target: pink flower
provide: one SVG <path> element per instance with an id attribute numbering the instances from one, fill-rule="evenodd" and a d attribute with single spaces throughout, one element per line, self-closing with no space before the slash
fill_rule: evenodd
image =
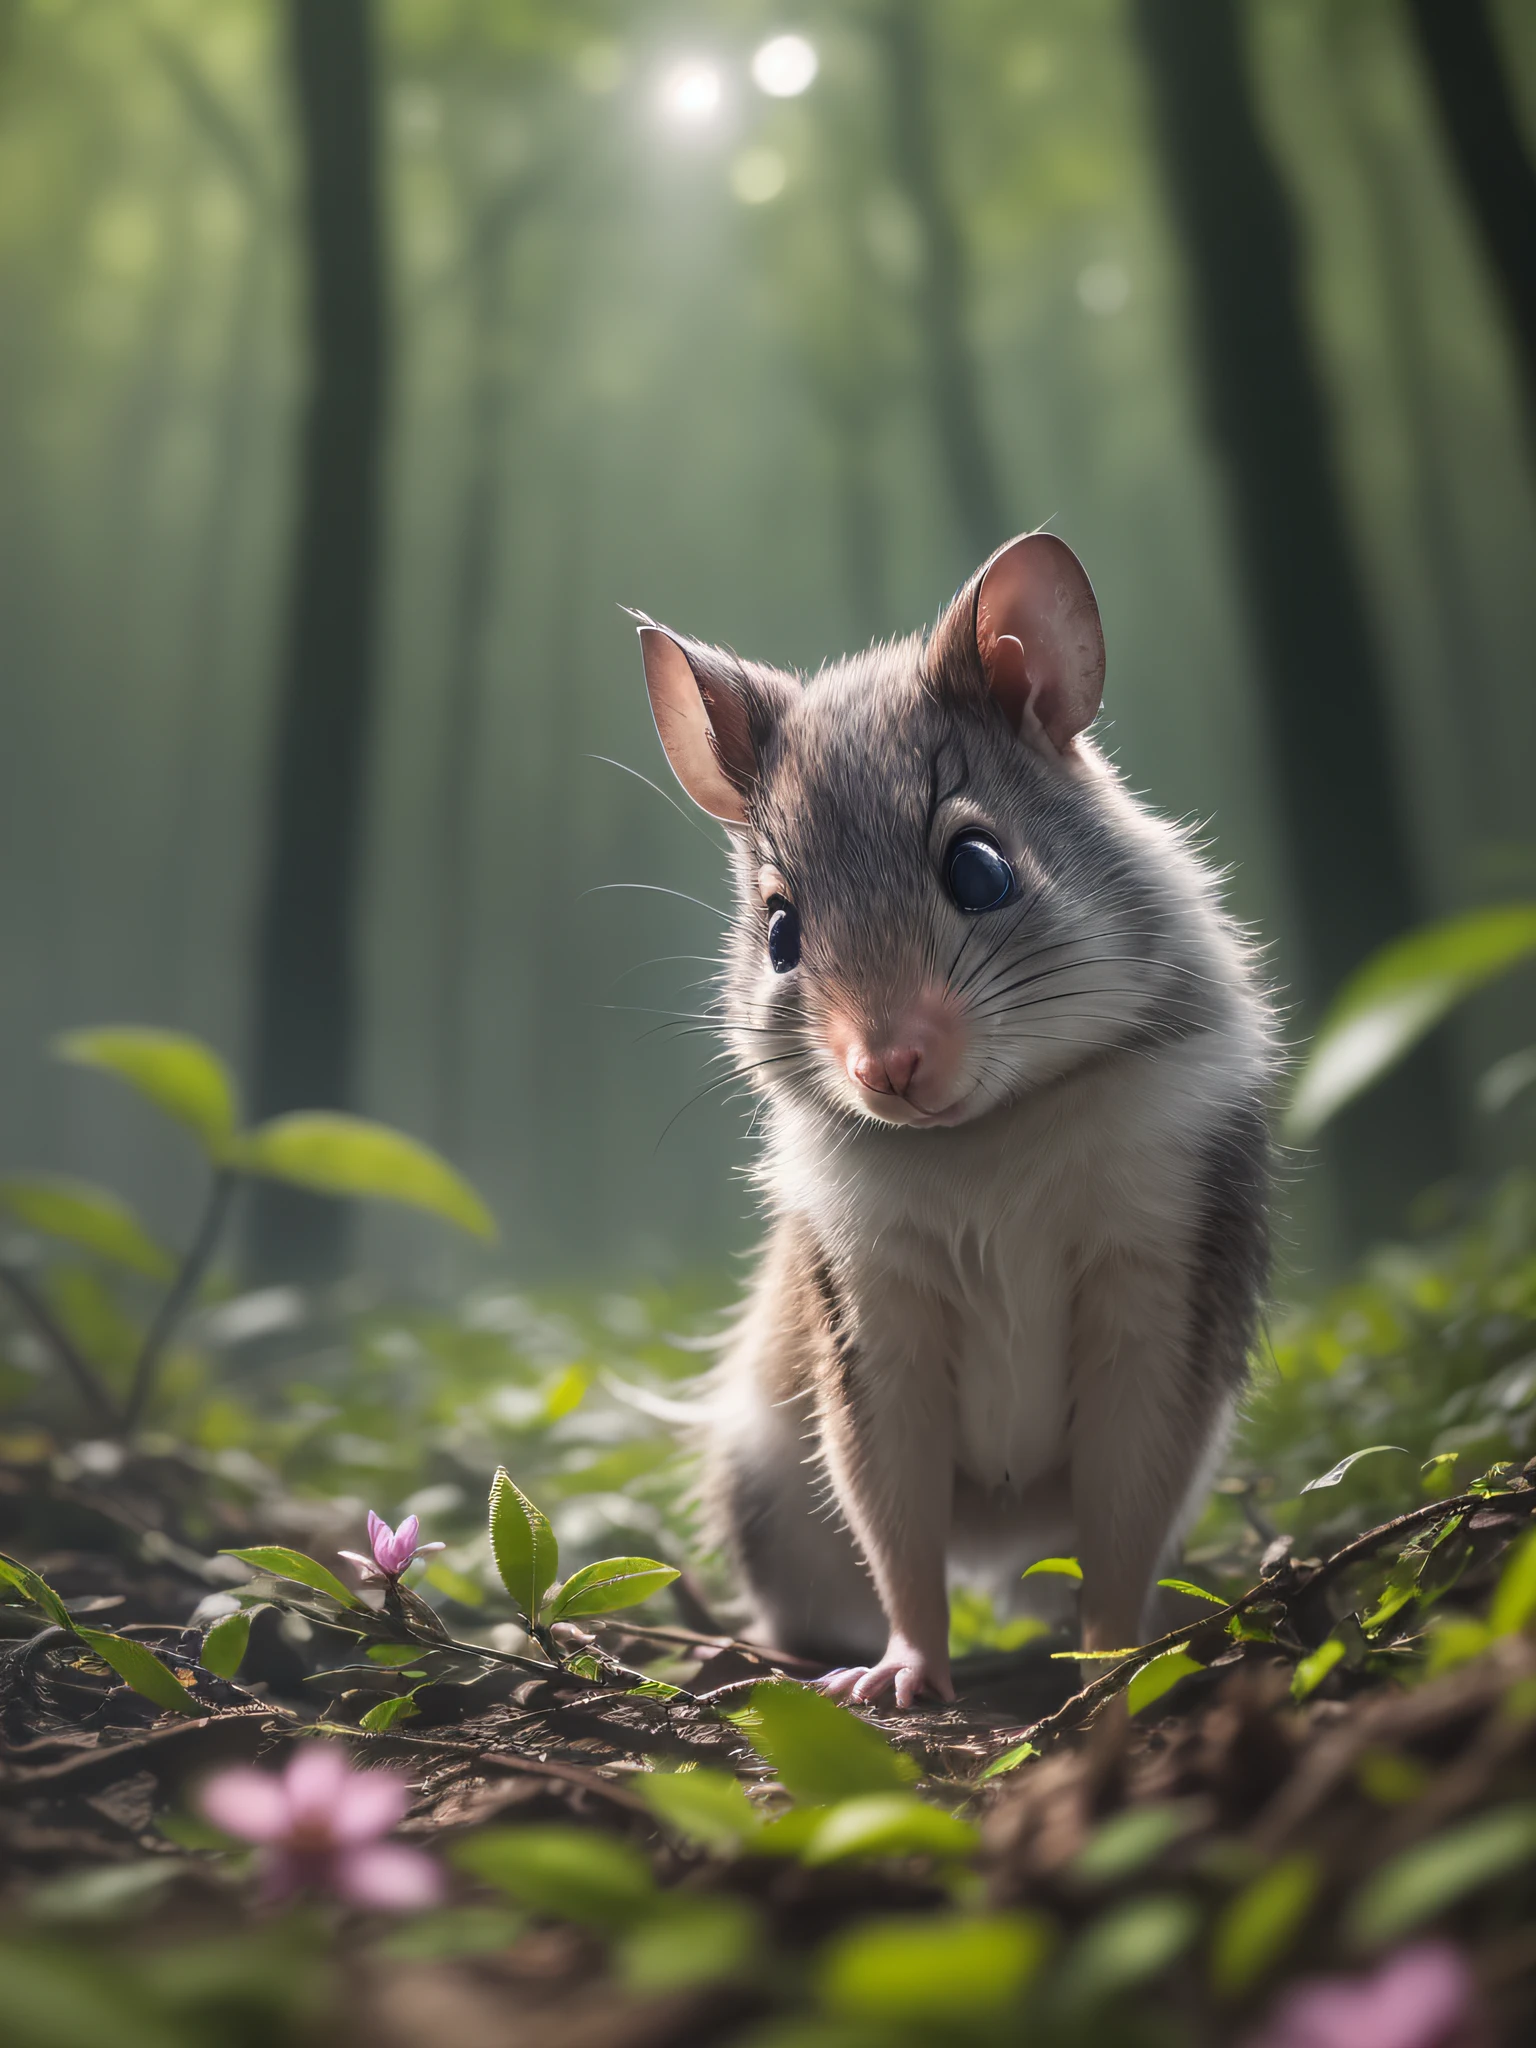
<path id="1" fill-rule="evenodd" d="M 418 1543 L 419 1519 L 414 1515 L 409 1516 L 395 1531 L 371 1509 L 368 1515 L 368 1531 L 372 1555 L 368 1558 L 344 1549 L 338 1553 L 355 1566 L 365 1583 L 381 1581 L 395 1584 L 416 1557 L 446 1548 L 442 1542 Z"/>
<path id="2" fill-rule="evenodd" d="M 276 1901 L 303 1891 L 328 1892 L 360 1906 L 406 1911 L 434 1904 L 443 1889 L 439 1867 L 421 1851 L 379 1840 L 402 1820 L 410 1797 L 409 1781 L 399 1773 L 383 1769 L 354 1770 L 345 1749 L 325 1739 L 304 1740 L 281 1774 L 237 1766 L 217 1774 L 203 1786 L 198 1802 L 204 1815 L 225 1833 L 260 1847 L 259 1864 L 266 1898 Z"/>
<path id="3" fill-rule="evenodd" d="M 1265 2027 L 1247 2042 L 1247 2048 L 1461 2048 L 1478 2038 L 1473 1978 L 1461 1953 L 1447 1942 L 1427 1941 L 1397 1950 L 1373 1973 L 1363 1977 L 1317 1979 L 1297 1984 L 1281 1996 Z"/>

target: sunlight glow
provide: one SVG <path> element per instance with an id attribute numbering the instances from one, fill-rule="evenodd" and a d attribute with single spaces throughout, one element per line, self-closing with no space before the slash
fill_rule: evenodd
<path id="1" fill-rule="evenodd" d="M 787 165 L 781 153 L 771 148 L 755 147 L 742 152 L 731 165 L 730 180 L 733 193 L 743 204 L 758 205 L 770 202 L 782 192 L 787 181 Z"/>
<path id="2" fill-rule="evenodd" d="M 680 125 L 698 126 L 713 120 L 720 109 L 723 93 L 722 76 L 715 66 L 702 60 L 686 60 L 667 72 L 661 83 L 660 100 L 663 116 Z"/>
<path id="3" fill-rule="evenodd" d="M 759 89 L 769 96 L 783 98 L 798 96 L 807 90 L 816 77 L 819 67 L 818 55 L 813 45 L 803 37 L 795 34 L 785 34 L 770 39 L 757 50 L 752 61 L 752 75 Z"/>

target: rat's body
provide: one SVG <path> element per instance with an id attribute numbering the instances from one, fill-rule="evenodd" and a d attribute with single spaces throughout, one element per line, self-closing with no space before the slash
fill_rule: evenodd
<path id="1" fill-rule="evenodd" d="M 1097 708 L 1103 649 L 1087 579 L 1061 542 L 1034 535 L 999 553 L 927 638 L 878 649 L 799 684 L 647 627 L 647 673 L 660 731 L 685 788 L 734 827 L 742 915 L 726 968 L 725 1013 L 730 1048 L 766 1098 L 763 1188 L 774 1226 L 749 1302 L 722 1365 L 710 1422 L 707 1499 L 770 1642 L 854 1665 L 829 1684 L 862 1698 L 948 1688 L 946 1574 L 957 1567 L 1005 1592 L 1032 1558 L 1066 1552 L 1081 1558 L 1086 1647 L 1136 1642 L 1151 1586 L 1221 1442 L 1241 1380 L 1264 1273 L 1269 1023 L 1243 948 L 1184 837 L 1140 808 L 1081 732 Z"/>

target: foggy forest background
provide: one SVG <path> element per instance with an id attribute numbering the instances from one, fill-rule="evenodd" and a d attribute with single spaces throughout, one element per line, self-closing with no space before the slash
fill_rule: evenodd
<path id="1" fill-rule="evenodd" d="M 370 1215 L 362 1246 L 397 1281 L 456 1283 L 484 1259 L 525 1278 L 714 1272 L 753 1236 L 743 1107 L 703 1088 L 707 1042 L 651 1028 L 697 1006 L 718 917 L 659 889 L 724 904 L 720 857 L 624 765 L 666 784 L 625 606 L 789 666 L 914 628 L 1010 533 L 1048 522 L 1087 563 L 1106 619 L 1108 746 L 1161 810 L 1201 820 L 1236 909 L 1266 940 L 1300 1042 L 1330 991 L 1374 945 L 1431 916 L 1533 892 L 1536 602 L 1536 18 L 1526 6 L 1189 0 L 833 0 L 796 9 L 519 0 L 3 0 L 0 61 L 0 1160 L 82 1172 L 132 1189 L 172 1239 L 186 1234 L 193 1168 L 133 1103 L 48 1061 L 52 1033 L 122 1020 L 195 1031 L 236 1062 L 256 1111 L 344 1103 L 436 1143 L 485 1191 L 504 1233 L 491 1255 Z M 1404 1220 L 1410 1194 L 1454 1169 L 1490 1170 L 1525 1145 L 1529 1121 L 1479 1119 L 1470 1080 L 1528 1036 L 1529 977 L 1490 993 L 1330 1136 L 1325 1171 L 1294 1181 L 1288 1256 L 1305 1272 Z M 786 31 L 809 39 L 820 65 L 807 90 L 777 97 L 753 82 L 753 52 Z M 324 1267 L 335 1243 L 276 1221 L 247 1239 L 249 1264 Z"/>

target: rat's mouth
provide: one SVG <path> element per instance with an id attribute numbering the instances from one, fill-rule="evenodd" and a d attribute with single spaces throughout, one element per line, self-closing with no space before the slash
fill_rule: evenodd
<path id="1" fill-rule="evenodd" d="M 947 1105 L 934 1109 L 924 1107 L 903 1096 L 860 1090 L 860 1110 L 869 1120 L 895 1127 L 916 1129 L 953 1127 L 967 1120 L 977 1105 L 978 1089 L 971 1088 Z"/>

